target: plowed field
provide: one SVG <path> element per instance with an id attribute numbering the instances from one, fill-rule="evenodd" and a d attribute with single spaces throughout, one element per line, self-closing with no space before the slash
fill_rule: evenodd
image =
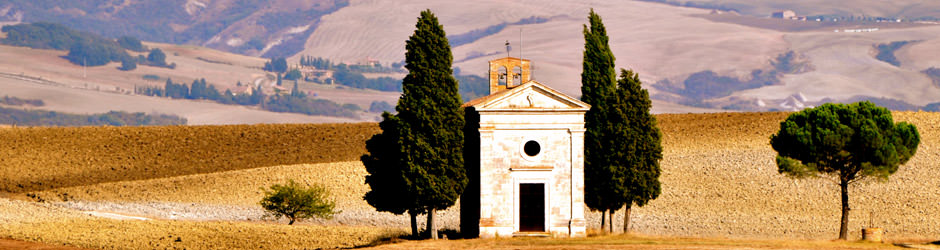
<path id="1" fill-rule="evenodd" d="M 285 143 L 274 143 L 260 138 L 285 138 L 290 136 L 253 137 L 260 145 L 245 139 L 246 148 L 263 148 L 289 154 L 310 153 L 304 161 L 328 163 L 288 165 L 257 155 L 241 159 L 243 168 L 219 164 L 201 166 L 200 171 L 172 172 L 173 168 L 153 168 L 128 156 L 135 155 L 100 145 L 113 140 L 74 138 L 97 138 L 107 134 L 128 142 L 119 146 L 140 154 L 145 151 L 113 128 L 79 128 L 51 134 L 19 132 L 19 141 L 88 141 L 82 146 L 40 146 L 39 142 L 16 150 L 21 153 L 34 152 L 56 153 L 62 159 L 94 159 L 103 166 L 129 165 L 142 174 L 91 181 L 74 181 L 67 185 L 41 185 L 42 191 L 27 191 L 45 198 L 45 203 L 0 199 L 0 237 L 92 248 L 170 248 L 205 249 L 214 244 L 228 248 L 345 247 L 363 245 L 405 230 L 409 218 L 376 212 L 360 198 L 369 188 L 362 183 L 366 171 L 356 159 L 363 151 L 362 142 L 379 129 L 373 124 L 319 126 L 298 125 L 293 134 L 331 135 L 337 139 L 309 143 L 311 139 L 294 139 Z M 877 247 L 869 245 L 769 242 L 763 240 L 832 240 L 838 235 L 839 205 L 837 184 L 828 179 L 791 179 L 777 173 L 769 140 L 787 113 L 723 113 L 719 114 L 674 114 L 657 116 L 663 132 L 662 195 L 644 207 L 633 209 L 632 231 L 664 239 L 628 238 L 564 242 L 522 241 L 501 242 L 477 241 L 438 244 L 410 243 L 390 248 L 503 248 L 537 249 L 565 246 L 576 250 L 623 243 L 622 249 L 695 249 L 812 248 L 845 249 Z M 850 239 L 860 239 L 860 228 L 871 225 L 886 228 L 888 241 L 933 241 L 940 236 L 940 157 L 940 114 L 925 112 L 895 112 L 895 121 L 908 121 L 918 126 L 922 139 L 916 156 L 886 181 L 863 180 L 850 189 L 851 204 Z M 294 226 L 256 222 L 260 217 L 260 188 L 289 179 L 327 184 L 342 212 L 330 221 L 312 220 Z M 229 143 L 202 143 L 176 152 L 199 151 L 206 162 L 223 162 L 227 159 L 238 159 Z M 151 129 L 177 129 L 178 138 L 194 138 L 200 133 L 217 134 L 215 141 L 230 141 L 241 136 L 240 132 L 217 132 L 229 127 L 159 127 Z M 55 159 L 45 159 L 41 163 L 60 167 L 61 176 L 95 177 L 102 167 L 95 164 L 67 164 Z M 152 218 L 148 221 L 119 221 L 88 216 L 75 210 L 92 210 Z M 457 228 L 457 207 L 439 213 L 440 228 Z M 34 176 L 12 173 L 12 164 L 0 173 L 29 184 Z M 596 229 L 600 224 L 599 213 L 588 213 L 589 227 Z M 174 160 L 176 168 L 189 169 L 195 161 Z M 25 165 L 49 175 L 56 173 L 35 163 Z M 247 126 L 238 131 L 275 131 L 261 126 Z M 622 210 L 614 218 L 616 229 L 622 227 Z M 273 241 L 267 241 L 260 235 L 288 235 Z M 285 151 L 295 146 L 325 150 Z M 307 239 L 322 234 L 339 240 Z M 8 152 L 4 156 L 26 162 L 25 158 Z M 695 240 L 701 238 L 733 238 L 729 241 Z M 168 236 L 181 237 L 184 243 L 166 240 Z M 16 129 L 0 129 L 0 136 L 8 132 Z M 76 151 L 87 146 L 98 150 Z M 149 138 L 138 144 L 155 143 Z M 207 243 L 192 243 L 189 238 Z M 44 135 L 42 140 L 30 136 Z"/>
<path id="2" fill-rule="evenodd" d="M 299 124 L 265 125 L 190 126 L 138 127 L 100 127 L 58 128 L 40 127 L 0 129 L 0 180 L 0 191 L 13 193 L 127 180 L 137 180 L 292 164 L 331 162 L 357 160 L 359 156 L 365 152 L 364 141 L 379 130 L 374 123 L 353 124 Z"/>

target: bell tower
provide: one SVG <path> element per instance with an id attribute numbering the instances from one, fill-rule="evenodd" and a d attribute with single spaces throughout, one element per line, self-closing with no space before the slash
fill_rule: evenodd
<path id="1" fill-rule="evenodd" d="M 509 89 L 523 84 L 531 80 L 530 60 L 511 57 L 506 57 L 489 61 L 489 72 L 490 90 L 489 94 L 494 94 L 503 90 Z"/>

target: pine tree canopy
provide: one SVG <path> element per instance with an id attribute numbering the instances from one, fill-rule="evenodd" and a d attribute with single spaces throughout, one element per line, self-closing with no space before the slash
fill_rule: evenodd
<path id="1" fill-rule="evenodd" d="M 796 177 L 813 176 L 820 174 L 834 174 L 841 179 L 852 180 L 862 177 L 886 178 L 897 171 L 899 165 L 906 163 L 916 152 L 920 139 L 917 129 L 914 125 L 904 122 L 894 124 L 891 112 L 868 101 L 849 104 L 824 104 L 816 108 L 808 109 L 792 114 L 780 124 L 780 131 L 771 137 L 771 145 L 779 154 L 777 158 L 779 172 Z"/>
<path id="2" fill-rule="evenodd" d="M 904 122 L 894 123 L 891 112 L 887 109 L 867 101 L 849 104 L 837 104 L 827 103 L 815 108 L 807 109 L 790 115 L 781 123 L 779 132 L 770 138 L 771 147 L 779 153 L 776 159 L 778 172 L 793 177 L 833 176 L 839 184 L 841 193 L 842 213 L 839 238 L 845 240 L 848 234 L 849 207 L 849 184 L 868 177 L 885 180 L 898 170 L 899 165 L 904 164 L 915 154 L 920 141 L 919 133 L 914 125 Z"/>

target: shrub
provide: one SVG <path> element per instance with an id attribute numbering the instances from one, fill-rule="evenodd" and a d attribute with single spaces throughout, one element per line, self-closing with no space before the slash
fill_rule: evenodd
<path id="1" fill-rule="evenodd" d="M 149 65 L 156 66 L 165 66 L 166 64 L 166 56 L 164 52 L 158 48 L 153 48 L 150 52 L 147 57 L 147 61 Z"/>
<path id="2" fill-rule="evenodd" d="M 268 213 L 268 215 L 278 219 L 283 216 L 289 219 L 289 225 L 291 225 L 297 220 L 315 217 L 330 219 L 332 215 L 340 211 L 334 210 L 335 204 L 332 200 L 328 200 L 328 193 L 322 186 L 315 184 L 308 188 L 304 187 L 290 179 L 286 185 L 276 184 L 272 185 L 269 190 L 265 190 L 265 197 L 261 200 L 260 204 Z"/>

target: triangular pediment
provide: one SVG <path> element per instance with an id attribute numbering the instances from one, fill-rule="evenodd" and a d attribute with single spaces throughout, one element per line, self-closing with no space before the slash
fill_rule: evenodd
<path id="1" fill-rule="evenodd" d="M 589 109 L 589 105 L 555 90 L 535 81 L 529 81 L 529 82 L 467 103 L 465 106 L 471 106 L 475 108 L 479 111 L 490 110 L 516 110 L 520 111 L 557 110 L 578 110 L 585 111 Z"/>

